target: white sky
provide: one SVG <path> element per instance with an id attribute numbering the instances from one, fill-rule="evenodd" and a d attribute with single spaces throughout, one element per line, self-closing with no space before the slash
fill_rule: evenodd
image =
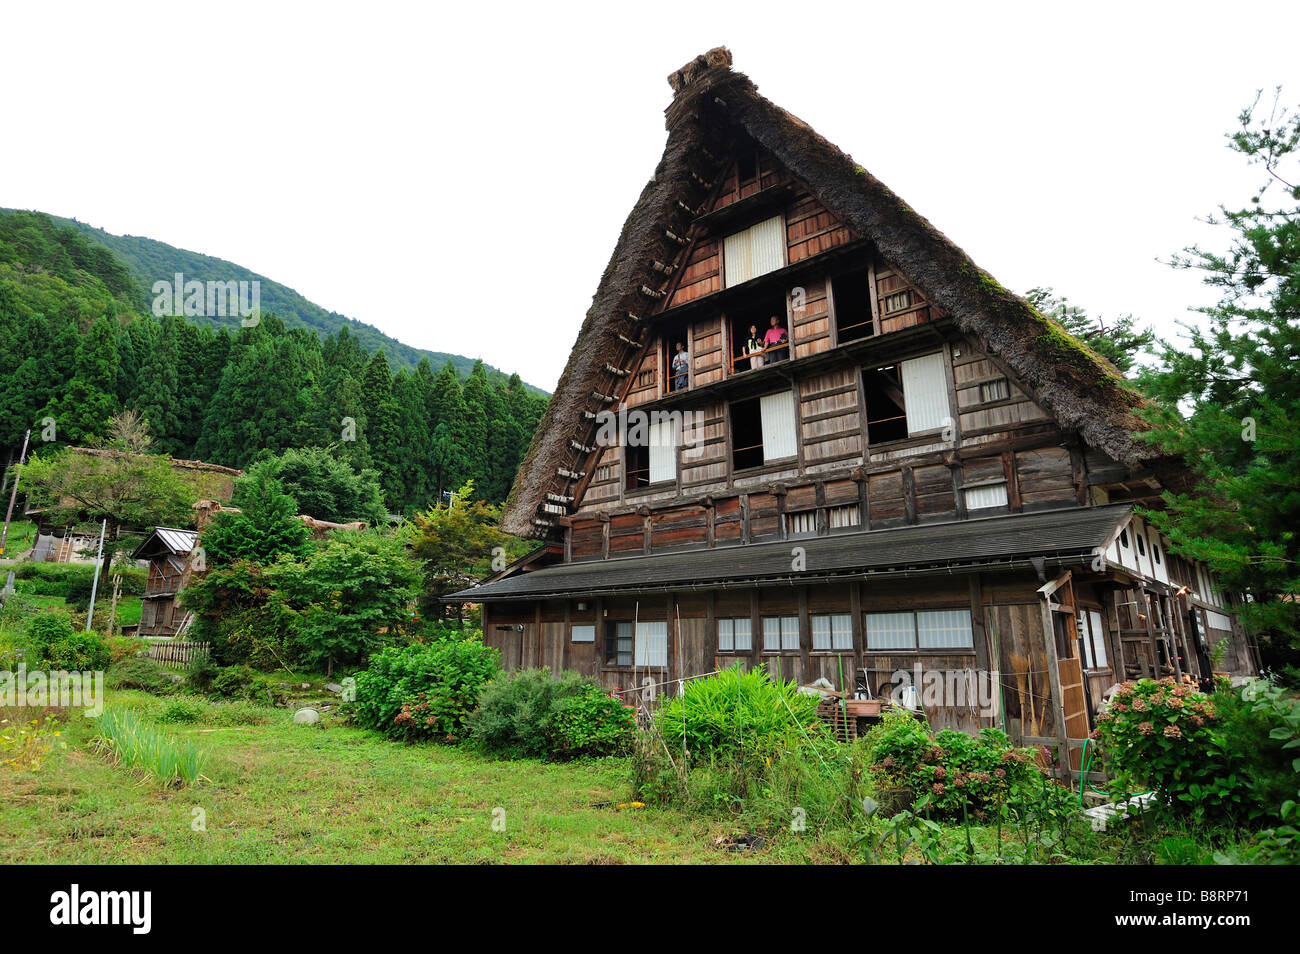
<path id="1" fill-rule="evenodd" d="M 657 0 L 648 4 L 484 3 L 450 11 L 425 5 L 221 3 L 204 12 L 170 4 L 7 4 L 0 18 L 0 89 L 5 90 L 0 151 L 0 206 L 33 208 L 233 260 L 412 345 L 475 356 L 553 389 L 627 213 L 660 158 L 670 71 L 712 46 L 725 44 L 766 96 L 804 119 L 863 164 L 1014 291 L 1049 284 L 1095 315 L 1134 313 L 1170 336 L 1191 305 L 1211 300 L 1196 278 L 1157 262 L 1194 240 L 1217 245 L 1223 235 L 1195 221 L 1223 203 L 1241 203 L 1262 176 L 1226 148 L 1224 136 L 1257 89 L 1285 84 L 1285 100 L 1300 104 L 1300 3 L 1090 3 L 679 3 Z"/>

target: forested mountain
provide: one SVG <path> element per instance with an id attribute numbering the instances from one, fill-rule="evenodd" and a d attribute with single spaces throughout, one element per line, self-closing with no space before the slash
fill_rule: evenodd
<path id="1" fill-rule="evenodd" d="M 367 351 L 384 350 L 393 368 L 412 370 L 426 357 L 435 368 L 451 363 L 462 377 L 468 376 L 476 361 L 466 356 L 418 349 L 391 338 L 370 325 L 322 308 L 292 289 L 237 264 L 215 257 L 178 248 L 157 240 L 129 235 L 116 235 L 72 219 L 48 216 L 55 225 L 77 229 L 94 244 L 107 250 L 122 263 L 139 291 L 139 300 L 132 303 L 135 308 L 147 312 L 153 299 L 150 291 L 157 280 L 172 282 L 178 272 L 188 281 L 260 281 L 260 304 L 263 312 L 274 312 L 287 328 L 306 327 L 323 337 L 346 327 Z M 237 331 L 240 320 L 234 315 L 225 317 L 194 317 L 194 321 Z M 488 364 L 487 369 L 490 378 L 507 376 Z M 0 217 L 15 214 L 14 210 L 0 210 Z M 39 213 L 17 213 L 22 216 L 43 215 Z"/>
<path id="2" fill-rule="evenodd" d="M 323 337 L 304 326 L 293 327 L 266 310 L 257 326 L 230 330 L 171 316 L 156 318 L 141 305 L 142 293 L 125 264 L 85 234 L 36 213 L 0 213 L 0 463 L 14 459 L 28 426 L 39 451 L 42 420 L 54 421 L 56 444 L 89 444 L 103 437 L 109 416 L 122 408 L 141 411 L 161 452 L 242 468 L 262 457 L 298 447 L 325 447 L 358 470 L 377 470 L 389 511 L 410 512 L 436 502 L 440 493 L 474 479 L 477 495 L 489 500 L 503 499 L 547 401 L 514 375 L 492 374 L 482 362 L 473 362 L 463 377 L 450 360 L 437 368 L 426 355 L 412 367 L 391 367 L 385 350 L 369 351 L 347 323 Z"/>

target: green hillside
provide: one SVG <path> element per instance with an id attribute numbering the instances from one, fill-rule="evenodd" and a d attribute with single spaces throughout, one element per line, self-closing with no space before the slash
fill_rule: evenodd
<path id="1" fill-rule="evenodd" d="M 393 369 L 413 370 L 422 358 L 427 357 L 435 368 L 451 363 L 462 377 L 467 377 L 476 360 L 462 355 L 430 351 L 414 348 L 384 334 L 373 326 L 325 309 L 310 301 L 294 290 L 235 263 L 200 253 L 177 248 L 161 241 L 130 235 L 116 235 L 72 219 L 50 216 L 55 223 L 77 229 L 93 242 L 111 252 L 122 264 L 138 289 L 140 308 L 148 312 L 152 301 L 149 291 L 157 280 L 172 281 L 179 271 L 187 281 L 259 281 L 261 311 L 275 313 L 288 328 L 305 327 L 324 337 L 346 326 L 366 351 L 384 350 Z M 232 315 L 227 317 L 194 317 L 194 321 L 237 331 L 240 319 Z M 487 365 L 490 378 L 505 377 L 500 370 Z M 540 394 L 547 393 L 531 385 L 525 385 Z M 0 214 L 15 211 L 3 209 Z"/>

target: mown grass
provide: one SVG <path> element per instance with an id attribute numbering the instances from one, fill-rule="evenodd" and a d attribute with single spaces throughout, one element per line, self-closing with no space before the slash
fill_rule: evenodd
<path id="1" fill-rule="evenodd" d="M 496 760 L 461 748 L 393 743 L 374 733 L 327 721 L 323 728 L 292 725 L 288 711 L 265 709 L 270 721 L 261 725 L 223 725 L 216 706 L 190 724 L 167 724 L 166 732 L 194 741 L 205 753 L 204 778 L 181 789 L 161 789 L 91 750 L 94 721 L 75 715 L 64 728 L 67 747 L 55 750 L 38 772 L 0 772 L 0 863 L 525 863 L 754 862 L 815 858 L 821 849 L 811 842 L 792 841 L 775 851 L 731 854 L 714 847 L 715 839 L 732 831 L 726 819 L 693 817 L 675 811 L 616 807 L 627 800 L 627 761 L 617 759 L 564 764 Z M 141 692 L 110 692 L 107 705 L 154 718 L 167 703 Z M 494 809 L 504 809 L 504 831 L 493 830 Z M 194 831 L 195 809 L 202 810 L 207 831 Z"/>

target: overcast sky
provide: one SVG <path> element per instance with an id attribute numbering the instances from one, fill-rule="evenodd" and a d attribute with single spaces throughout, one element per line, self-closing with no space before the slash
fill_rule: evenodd
<path id="1" fill-rule="evenodd" d="M 764 95 L 803 118 L 886 183 L 1009 288 L 1051 285 L 1094 314 L 1134 313 L 1169 336 L 1207 294 L 1195 278 L 1158 262 L 1191 242 L 1221 243 L 1222 234 L 1196 221 L 1223 203 L 1244 201 L 1261 176 L 1226 148 L 1224 136 L 1257 89 L 1284 84 L 1289 102 L 1300 103 L 1300 3 L 1087 3 L 671 3 L 495 3 L 458 5 L 220 3 L 206 13 L 169 3 L 7 4 L 2 15 L 0 206 L 37 209 L 235 261 L 414 346 L 478 356 L 548 390 L 554 387 L 625 217 L 663 152 L 668 73 L 711 46 L 727 45 Z"/>

